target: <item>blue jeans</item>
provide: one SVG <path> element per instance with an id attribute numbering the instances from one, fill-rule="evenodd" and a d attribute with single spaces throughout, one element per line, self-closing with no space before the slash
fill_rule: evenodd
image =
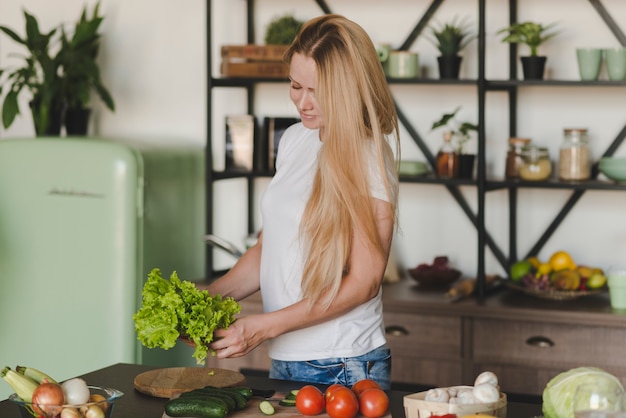
<path id="1" fill-rule="evenodd" d="M 358 381 L 366 378 L 374 380 L 385 390 L 390 390 L 391 354 L 386 344 L 363 355 L 354 357 L 341 357 L 307 361 L 290 361 L 272 360 L 272 366 L 269 374 L 269 378 L 298 381 L 328 385 L 338 383 L 350 387 Z"/>

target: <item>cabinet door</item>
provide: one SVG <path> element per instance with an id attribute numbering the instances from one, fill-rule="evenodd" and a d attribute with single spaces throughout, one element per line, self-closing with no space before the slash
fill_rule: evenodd
<path id="1" fill-rule="evenodd" d="M 387 341 L 392 353 L 392 381 L 396 382 L 416 384 L 431 386 L 447 386 L 458 385 L 462 380 L 462 338 L 461 325 L 462 321 L 460 317 L 451 317 L 385 312 L 384 317 Z"/>
<path id="2" fill-rule="evenodd" d="M 623 365 L 623 347 L 626 340 L 626 329 L 610 327 L 483 319 L 475 319 L 473 326 L 473 364 L 474 374 L 488 369 L 499 375 L 501 390 L 518 393 L 541 394 L 549 380 L 561 372 L 575 367 L 586 366 L 599 367 L 615 375 L 625 382 L 626 369 Z"/>

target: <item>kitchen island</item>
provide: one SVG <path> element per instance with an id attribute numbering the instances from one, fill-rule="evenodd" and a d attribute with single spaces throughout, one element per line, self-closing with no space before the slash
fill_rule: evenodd
<path id="1" fill-rule="evenodd" d="M 90 384 L 115 388 L 124 392 L 124 396 L 116 403 L 112 418 L 161 418 L 163 414 L 163 408 L 166 400 L 145 395 L 135 390 L 133 384 L 135 376 L 146 371 L 155 369 L 157 367 L 119 363 L 81 376 Z M 304 383 L 275 380 L 263 377 L 246 375 L 246 382 L 248 386 L 260 389 L 273 389 L 279 392 L 301 387 Z M 528 418 L 537 416 L 541 414 L 541 405 L 537 403 L 509 402 L 507 412 L 507 418 Z M 392 390 L 390 394 L 390 411 L 393 418 L 404 418 L 403 397 L 411 392 Z M 18 408 L 6 399 L 0 403 L 0 418 L 20 418 Z M 299 415 L 295 409 L 294 417 Z M 237 412 L 231 415 L 236 418 Z M 259 411 L 259 418 L 263 416 Z"/>

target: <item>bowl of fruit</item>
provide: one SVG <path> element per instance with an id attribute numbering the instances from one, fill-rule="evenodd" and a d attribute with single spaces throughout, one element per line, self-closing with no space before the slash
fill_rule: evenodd
<path id="1" fill-rule="evenodd" d="M 461 277 L 461 272 L 460 271 L 449 266 L 449 260 L 447 256 L 437 256 L 434 259 L 432 264 L 422 263 L 414 268 L 408 270 L 409 275 L 418 283 L 420 288 L 446 288 Z"/>
<path id="2" fill-rule="evenodd" d="M 6 366 L 0 374 L 15 391 L 7 400 L 18 406 L 21 418 L 111 418 L 115 403 L 124 395 L 121 391 L 111 388 L 88 385 L 83 379 L 75 378 L 59 383 L 49 376 L 36 369 L 18 366 L 15 371 Z"/>
<path id="3" fill-rule="evenodd" d="M 540 298 L 556 300 L 570 300 L 585 296 L 606 292 L 606 285 L 607 279 L 602 268 L 576 264 L 570 254 L 564 251 L 555 251 L 545 263 L 534 257 L 518 261 L 511 265 L 509 278 L 506 282 L 508 287 Z"/>

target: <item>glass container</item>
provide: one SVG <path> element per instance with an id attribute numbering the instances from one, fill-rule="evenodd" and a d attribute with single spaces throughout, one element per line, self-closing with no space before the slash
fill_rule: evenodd
<path id="1" fill-rule="evenodd" d="M 559 156 L 559 178 L 563 180 L 585 180 L 590 178 L 591 170 L 591 162 L 589 144 L 587 133 L 587 129 L 581 128 L 565 128 L 563 132 L 563 140 L 560 147 Z"/>
<path id="2" fill-rule="evenodd" d="M 444 142 L 437 155 L 436 160 L 436 164 L 437 176 L 441 178 L 457 178 L 459 174 L 459 155 L 452 143 L 452 132 L 444 132 Z"/>
<path id="3" fill-rule="evenodd" d="M 509 145 L 506 158 L 505 179 L 515 179 L 519 178 L 519 172 L 521 167 L 523 163 L 522 151 L 524 146 L 529 146 L 532 141 L 528 138 L 511 137 L 508 141 Z"/>
<path id="4" fill-rule="evenodd" d="M 520 178 L 529 181 L 540 181 L 548 179 L 552 172 L 551 162 L 550 160 L 548 148 L 530 145 L 523 147 L 522 152 L 523 163 L 520 168 Z"/>

